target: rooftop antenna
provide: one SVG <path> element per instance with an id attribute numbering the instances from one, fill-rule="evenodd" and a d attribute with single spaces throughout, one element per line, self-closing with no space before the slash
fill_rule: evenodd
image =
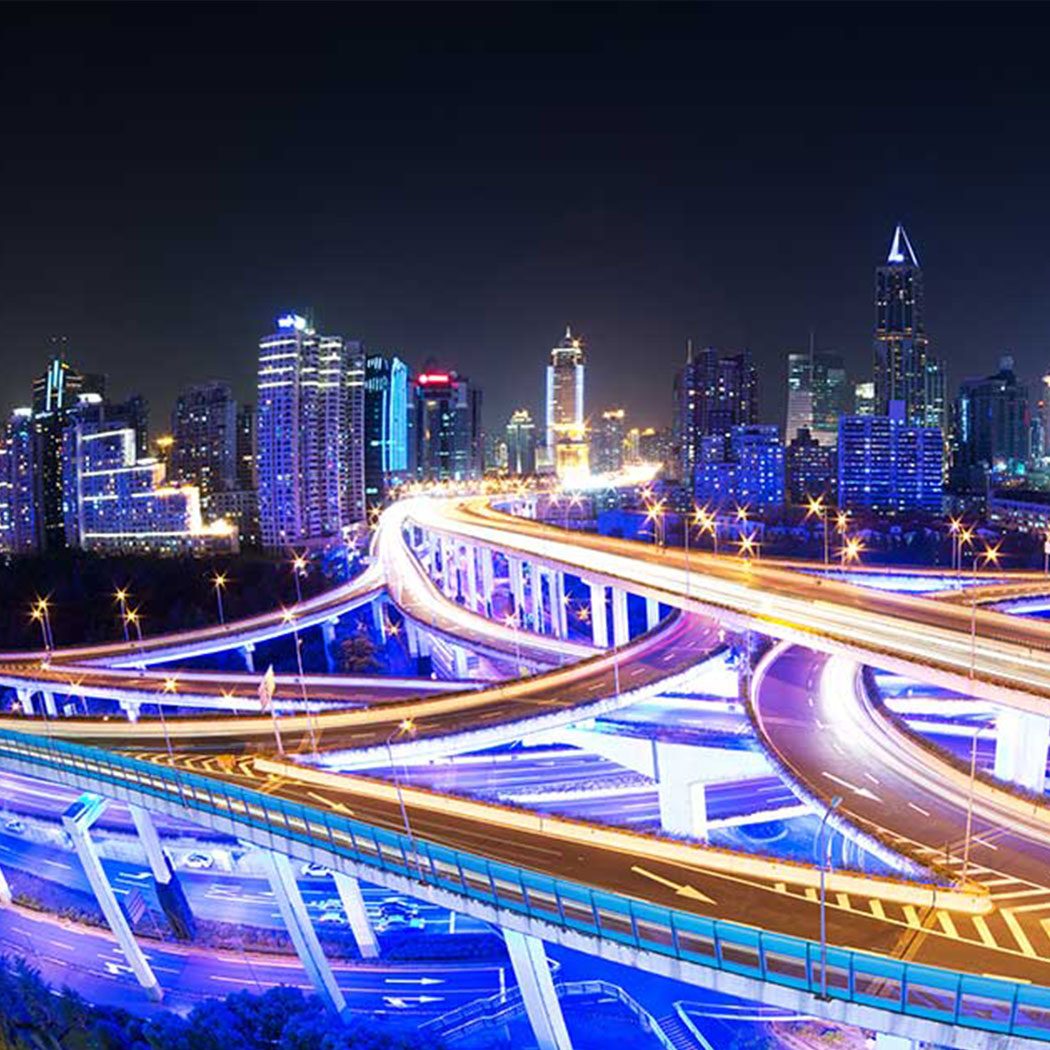
<path id="1" fill-rule="evenodd" d="M 693 342 L 690 337 L 687 341 L 687 364 L 691 364 L 693 361 Z"/>

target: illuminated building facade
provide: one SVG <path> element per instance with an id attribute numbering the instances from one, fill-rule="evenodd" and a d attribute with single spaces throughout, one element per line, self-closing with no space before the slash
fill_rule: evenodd
<path id="1" fill-rule="evenodd" d="M 38 540 L 35 517 L 36 507 L 34 495 L 33 416 L 31 407 L 17 408 L 0 434 L 0 546 L 6 553 L 27 554 L 37 550 Z"/>
<path id="2" fill-rule="evenodd" d="M 114 427 L 103 421 L 77 421 L 68 428 L 66 440 L 67 457 L 66 544 L 93 551 L 173 554 L 227 552 L 237 550 L 237 530 L 222 521 L 206 526 L 202 519 L 199 489 L 193 485 L 167 485 L 163 464 L 151 458 L 138 459 L 136 434 L 132 427 Z"/>
<path id="3" fill-rule="evenodd" d="M 700 441 L 700 459 L 695 470 L 694 497 L 698 503 L 719 507 L 735 505 L 758 511 L 782 506 L 785 494 L 785 469 L 784 450 L 776 425 L 748 424 L 733 427 L 729 442 L 719 435 L 708 435 Z"/>
<path id="4" fill-rule="evenodd" d="M 603 411 L 591 431 L 590 446 L 590 466 L 596 473 L 611 473 L 623 470 L 626 436 L 626 413 L 622 407 Z"/>
<path id="5" fill-rule="evenodd" d="M 364 364 L 360 344 L 317 333 L 305 318 L 292 314 L 278 318 L 276 331 L 260 340 L 256 436 L 260 533 L 263 547 L 277 551 L 293 546 L 341 542 L 348 527 L 364 519 Z"/>
<path id="6" fill-rule="evenodd" d="M 686 364 L 676 377 L 675 394 L 674 442 L 678 452 L 678 470 L 683 481 L 690 484 L 700 458 L 701 442 L 705 437 L 718 436 L 728 443 L 734 427 L 758 424 L 758 382 L 757 373 L 749 350 L 727 355 L 714 348 L 705 348 L 694 355 L 691 345 Z"/>
<path id="7" fill-rule="evenodd" d="M 838 503 L 843 508 L 902 513 L 918 511 L 939 513 L 942 505 L 944 444 L 940 429 L 912 425 L 907 421 L 905 405 L 899 401 L 893 401 L 888 415 L 846 416 L 840 422 L 838 448 Z"/>
<path id="8" fill-rule="evenodd" d="M 563 340 L 551 350 L 546 376 L 546 462 L 560 476 L 586 474 L 588 470 L 588 451 L 584 401 L 585 379 L 585 347 L 583 341 L 572 334 L 568 325 Z"/>
<path id="9" fill-rule="evenodd" d="M 785 492 L 789 503 L 801 505 L 809 500 L 831 492 L 834 487 L 833 450 L 816 439 L 806 427 L 798 430 L 785 449 Z"/>
<path id="10" fill-rule="evenodd" d="M 364 363 L 364 482 L 366 503 L 370 506 L 382 504 L 389 488 L 405 480 L 409 469 L 409 412 L 408 408 L 409 376 L 407 365 L 396 356 L 390 357 L 379 354 L 367 354 Z"/>
<path id="11" fill-rule="evenodd" d="M 172 413 L 171 434 L 173 440 L 168 477 L 175 483 L 196 485 L 206 508 L 212 493 L 229 490 L 234 486 L 236 476 L 237 408 L 228 383 L 210 382 L 189 387 L 178 396 Z"/>
<path id="12" fill-rule="evenodd" d="M 483 439 L 481 420 L 481 391 L 471 385 L 468 379 L 451 370 L 441 370 L 431 365 L 418 375 L 413 386 L 413 431 L 415 447 L 414 461 L 417 479 L 424 481 L 463 481 L 479 479 L 482 475 Z"/>
<path id="13" fill-rule="evenodd" d="M 998 372 L 982 378 L 965 380 L 960 384 L 955 411 L 955 460 L 953 464 L 953 480 L 958 487 L 983 491 L 988 475 L 1015 476 L 1024 474 L 1029 455 L 1028 388 L 1016 377 L 1012 355 L 1000 357 Z"/>
<path id="14" fill-rule="evenodd" d="M 786 434 L 790 439 L 802 428 L 808 429 L 814 438 L 830 448 L 836 444 L 839 417 L 849 411 L 849 392 L 843 360 L 840 355 L 811 348 L 808 352 L 791 352 L 788 356 L 788 396 Z"/>
<path id="15" fill-rule="evenodd" d="M 513 412 L 506 427 L 506 469 L 509 474 L 516 476 L 533 475 L 536 471 L 536 443 L 535 424 L 528 410 L 523 408 Z"/>

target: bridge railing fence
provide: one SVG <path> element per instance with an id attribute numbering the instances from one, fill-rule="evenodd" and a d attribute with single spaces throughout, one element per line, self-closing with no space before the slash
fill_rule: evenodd
<path id="1" fill-rule="evenodd" d="M 289 841 L 326 853 L 589 936 L 820 996 L 825 985 L 829 997 L 940 1022 L 1050 1042 L 1050 988 L 956 972 L 854 950 L 827 947 L 825 975 L 818 942 L 667 908 L 460 851 L 314 807 L 306 806 L 233 783 L 88 746 L 0 730 L 0 759 L 38 770 L 45 780 L 62 773 L 88 779 L 103 794 L 108 784 L 265 833 L 276 850 Z"/>

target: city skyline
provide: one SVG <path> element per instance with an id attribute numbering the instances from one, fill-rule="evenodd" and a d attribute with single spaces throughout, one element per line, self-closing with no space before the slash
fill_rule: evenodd
<path id="1" fill-rule="evenodd" d="M 567 322 L 585 334 L 591 347 L 592 405 L 623 402 L 618 376 L 644 353 L 626 408 L 644 423 L 658 423 L 670 409 L 665 380 L 683 359 L 685 343 L 751 350 L 769 378 L 761 415 L 781 418 L 785 350 L 809 342 L 844 355 L 851 377 L 867 369 L 871 351 L 871 269 L 897 222 L 905 223 L 927 275 L 927 326 L 945 352 L 950 380 L 981 374 L 1007 350 L 1026 376 L 1045 370 L 1050 330 L 1042 293 L 1050 266 L 1037 173 L 1045 168 L 1045 137 L 1030 134 L 1043 76 L 1027 43 L 975 12 L 947 30 L 927 14 L 913 12 L 908 31 L 924 67 L 895 69 L 895 90 L 912 100 L 888 134 L 869 142 L 866 129 L 882 127 L 884 58 L 878 33 L 854 32 L 828 14 L 767 12 L 769 32 L 746 44 L 750 27 L 731 9 L 670 10 L 658 30 L 622 11 L 598 21 L 579 10 L 486 13 L 473 20 L 419 11 L 409 33 L 374 8 L 356 18 L 352 65 L 341 61 L 341 15 L 324 11 L 310 37 L 319 77 L 309 90 L 276 89 L 249 76 L 255 63 L 286 56 L 290 45 L 266 9 L 249 21 L 219 11 L 191 75 L 181 56 L 198 34 L 177 18 L 148 53 L 124 46 L 142 26 L 105 27 L 77 17 L 56 30 L 31 11 L 10 14 L 13 59 L 6 72 L 11 152 L 35 159 L 6 173 L 7 198 L 26 204 L 5 225 L 5 407 L 14 407 L 51 335 L 64 335 L 80 367 L 113 375 L 163 409 L 191 382 L 226 378 L 240 400 L 251 391 L 252 348 L 274 315 L 309 310 L 330 329 L 421 363 L 430 355 L 448 359 L 486 388 L 490 413 L 504 419 L 522 398 L 538 417 L 544 393 L 532 365 Z M 310 138 L 344 158 L 365 153 L 374 162 L 303 170 L 285 144 Z M 90 173 L 65 164 L 67 136 L 94 135 L 103 143 Z M 48 87 L 27 96 L 23 54 L 51 69 Z M 541 86 L 528 81 L 537 63 L 562 54 L 572 58 Z M 833 98 L 820 80 L 796 75 L 807 65 L 838 81 Z M 704 64 L 682 61 L 697 38 L 707 41 Z M 1010 63 L 1001 74 L 997 62 L 1009 42 Z M 633 70 L 629 83 L 615 80 L 625 63 Z M 468 149 L 442 150 L 460 136 Z"/>

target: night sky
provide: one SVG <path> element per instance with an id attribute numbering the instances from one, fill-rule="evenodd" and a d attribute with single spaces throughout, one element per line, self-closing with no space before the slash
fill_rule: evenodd
<path id="1" fill-rule="evenodd" d="M 885 255 L 895 221 L 904 221 L 925 270 L 930 345 L 947 360 L 951 387 L 964 375 L 993 370 L 998 354 L 1013 349 L 1022 373 L 1034 377 L 1050 365 L 1050 97 L 1043 8 L 969 5 L 583 6 L 134 5 L 65 8 L 49 4 L 3 8 L 0 312 L 3 407 L 25 403 L 54 336 L 66 336 L 73 364 L 109 374 L 113 394 L 145 393 L 160 431 L 175 391 L 188 382 L 228 378 L 240 396 L 253 396 L 256 343 L 280 311 L 312 312 L 319 326 L 401 354 L 416 367 L 433 354 L 483 385 L 490 429 L 520 403 L 539 411 L 547 352 L 569 321 L 589 342 L 588 413 L 622 402 L 640 423 L 669 423 L 672 374 L 690 337 L 699 345 L 752 348 L 760 362 L 765 416 L 782 424 L 785 350 L 806 345 L 812 327 L 819 346 L 843 351 L 855 380 L 870 372 L 873 268 Z"/>

